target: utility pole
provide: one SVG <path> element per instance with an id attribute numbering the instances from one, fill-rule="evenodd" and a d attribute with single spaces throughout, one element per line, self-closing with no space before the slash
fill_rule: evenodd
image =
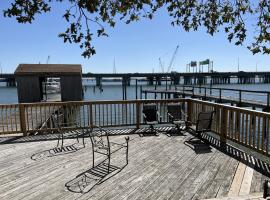
<path id="1" fill-rule="evenodd" d="M 113 72 L 115 75 L 116 73 L 116 68 L 115 61 L 115 57 L 114 59 Z"/>
<path id="2" fill-rule="evenodd" d="M 240 71 L 239 68 L 239 56 L 238 59 L 238 73 Z"/>
<path id="3" fill-rule="evenodd" d="M 48 55 L 47 59 L 46 64 L 48 64 L 50 59 L 50 55 Z"/>
<path id="4" fill-rule="evenodd" d="M 257 71 L 258 63 L 261 61 L 257 61 L 256 64 L 256 73 L 258 70 Z"/>

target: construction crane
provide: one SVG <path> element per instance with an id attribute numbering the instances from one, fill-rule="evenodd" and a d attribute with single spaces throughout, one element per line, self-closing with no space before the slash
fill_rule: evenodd
<path id="1" fill-rule="evenodd" d="M 47 58 L 46 63 L 47 64 L 49 64 L 50 58 L 50 54 Z"/>
<path id="2" fill-rule="evenodd" d="M 173 63 L 175 59 L 179 46 L 178 44 L 174 52 L 169 65 L 167 71 L 168 74 L 171 69 Z"/>
<path id="3" fill-rule="evenodd" d="M 160 57 L 159 60 L 159 65 L 162 73 L 164 73 L 164 68 Z"/>
<path id="4" fill-rule="evenodd" d="M 114 74 L 118 73 L 116 71 L 115 58 L 114 59 L 113 71 L 113 75 Z"/>

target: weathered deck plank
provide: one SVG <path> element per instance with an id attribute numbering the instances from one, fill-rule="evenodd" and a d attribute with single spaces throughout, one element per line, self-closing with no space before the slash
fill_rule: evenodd
<path id="1" fill-rule="evenodd" d="M 76 177 L 91 169 L 92 157 L 90 140 L 86 138 L 86 147 L 84 148 L 73 139 L 67 140 L 65 144 L 69 145 L 69 150 L 66 154 L 60 153 L 53 153 L 45 150 L 53 149 L 56 145 L 57 140 L 30 142 L 14 143 L 0 145 L 0 199 L 103 199 L 111 199 L 115 200 L 122 199 L 185 199 L 220 198 L 227 197 L 231 186 L 236 181 L 238 164 L 246 169 L 246 165 L 216 149 L 213 146 L 210 152 L 196 152 L 191 148 L 184 144 L 184 140 L 190 139 L 190 135 L 182 136 L 169 137 L 163 134 L 158 137 L 154 136 L 140 137 L 136 134 L 130 135 L 129 164 L 125 166 L 125 157 L 124 152 L 120 152 L 113 155 L 112 163 L 124 169 L 115 171 L 115 175 L 95 187 L 87 193 L 76 193 L 68 190 L 65 185 L 73 180 L 76 184 Z M 250 188 L 250 194 L 262 191 L 262 183 L 267 178 L 255 169 L 253 173 L 246 173 L 246 178 L 241 177 L 240 185 L 244 178 L 247 182 L 242 184 Z M 120 136 L 112 136 L 111 139 L 116 142 L 124 142 L 125 135 Z M 99 156 L 97 161 L 102 161 L 103 157 Z M 34 156 L 41 155 L 41 157 L 31 157 Z M 91 181 L 90 185 L 96 183 Z M 35 154 L 40 152 L 44 154 Z M 30 158 L 36 158 L 36 161 Z M 237 190 L 239 194 L 240 187 Z M 248 195 L 246 191 L 244 195 Z"/>

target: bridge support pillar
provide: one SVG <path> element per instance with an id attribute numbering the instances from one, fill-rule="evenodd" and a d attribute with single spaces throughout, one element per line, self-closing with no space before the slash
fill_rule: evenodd
<path id="1" fill-rule="evenodd" d="M 99 87 L 102 85 L 102 77 L 96 77 L 96 86 Z"/>
<path id="2" fill-rule="evenodd" d="M 16 86 L 16 82 L 15 79 L 7 79 L 6 86 L 9 87 L 15 87 Z"/>
<path id="3" fill-rule="evenodd" d="M 180 77 L 175 75 L 170 78 L 173 80 L 173 84 L 175 85 L 179 85 L 180 81 Z"/>
<path id="4" fill-rule="evenodd" d="M 156 83 L 157 85 L 161 85 L 161 77 L 157 76 L 154 78 L 156 79 Z"/>
<path id="5" fill-rule="evenodd" d="M 152 77 L 148 77 L 148 85 L 153 85 L 154 83 L 154 78 Z"/>

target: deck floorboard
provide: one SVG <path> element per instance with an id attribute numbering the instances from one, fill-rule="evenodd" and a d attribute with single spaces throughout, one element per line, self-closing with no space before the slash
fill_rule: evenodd
<path id="1" fill-rule="evenodd" d="M 159 136 L 149 136 L 141 137 L 136 134 L 130 134 L 129 153 L 129 162 L 126 166 L 125 159 L 125 151 L 121 150 L 112 156 L 112 164 L 119 168 L 112 169 L 111 173 L 102 179 L 93 173 L 101 173 L 106 169 L 102 164 L 93 170 L 92 165 L 92 155 L 90 139 L 86 138 L 86 148 L 82 147 L 81 143 L 77 143 L 75 139 L 67 139 L 65 142 L 66 148 L 64 152 L 59 152 L 55 149 L 57 141 L 48 136 L 48 141 L 44 140 L 45 136 L 39 141 L 32 138 L 18 143 L 8 143 L 0 145 L 0 199 L 97 199 L 114 199 L 112 200 L 125 199 L 135 200 L 144 199 L 153 199 L 157 200 L 168 199 L 199 199 L 222 198 L 227 197 L 231 188 L 232 184 L 236 182 L 238 165 L 247 165 L 234 157 L 231 157 L 213 146 L 212 146 L 205 152 L 205 148 L 201 151 L 196 151 L 190 146 L 185 145 L 185 141 L 192 137 L 188 132 L 183 136 L 175 136 L 169 137 L 161 132 Z M 254 169 L 253 173 L 246 173 L 248 183 L 244 183 L 245 189 L 250 195 L 262 192 L 263 181 L 270 177 Z M 116 135 L 110 137 L 113 142 L 124 143 L 126 135 Z M 101 162 L 105 158 L 98 155 L 97 162 Z M 97 184 L 100 180 L 101 184 Z M 86 184 L 85 188 L 82 184 Z"/>

